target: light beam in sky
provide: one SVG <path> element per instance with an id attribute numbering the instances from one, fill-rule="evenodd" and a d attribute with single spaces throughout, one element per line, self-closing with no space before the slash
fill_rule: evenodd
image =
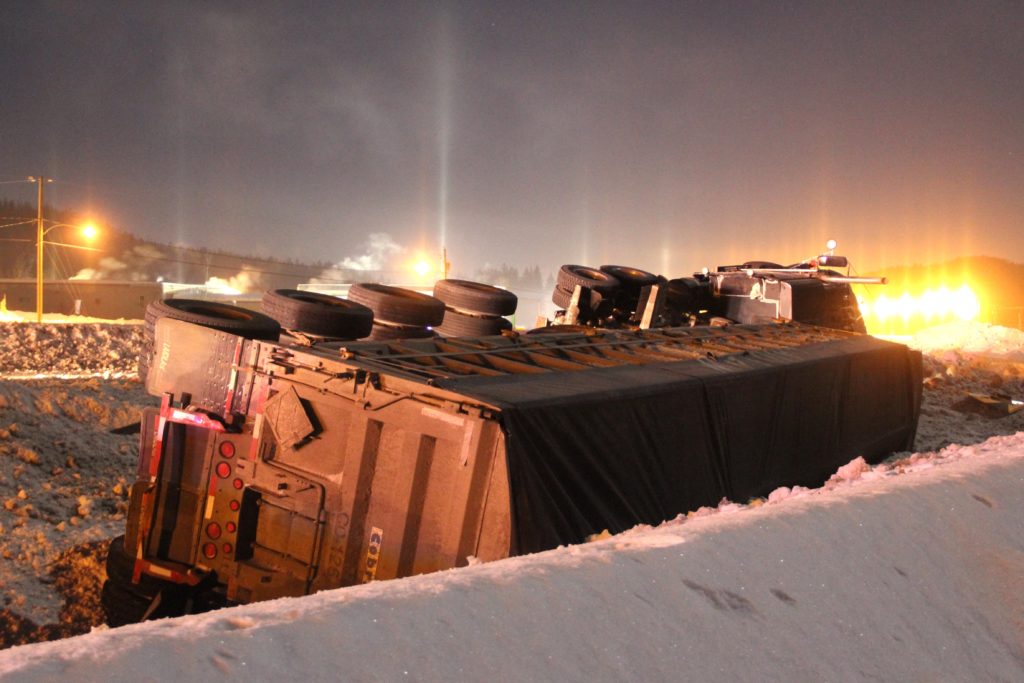
<path id="1" fill-rule="evenodd" d="M 452 94 L 453 67 L 450 22 L 446 15 L 442 15 L 439 24 L 439 45 L 437 59 L 437 102 L 438 110 L 437 149 L 438 157 L 437 204 L 438 235 L 439 247 L 444 250 L 447 246 L 448 206 L 450 183 L 449 162 L 451 142 Z"/>

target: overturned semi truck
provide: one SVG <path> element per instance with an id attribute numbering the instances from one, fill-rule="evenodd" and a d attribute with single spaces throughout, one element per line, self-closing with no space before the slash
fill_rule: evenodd
<path id="1" fill-rule="evenodd" d="M 618 532 L 640 523 L 654 524 L 721 499 L 744 501 L 785 485 L 819 485 L 839 466 L 860 455 L 871 463 L 913 444 L 921 395 L 921 356 L 905 346 L 852 332 L 796 323 L 582 331 L 369 342 L 327 342 L 257 339 L 167 317 L 153 322 L 154 350 L 146 387 L 162 399 L 161 407 L 146 411 L 126 533 L 111 545 L 103 600 L 111 625 L 439 570 L 577 543 L 602 530 Z"/>

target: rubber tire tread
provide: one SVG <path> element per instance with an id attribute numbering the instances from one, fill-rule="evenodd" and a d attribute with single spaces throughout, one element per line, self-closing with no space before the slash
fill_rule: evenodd
<path id="1" fill-rule="evenodd" d="M 278 289 L 265 292 L 262 298 L 261 307 L 264 313 L 278 322 L 283 328 L 315 335 L 350 340 L 362 338 L 369 335 L 373 325 L 373 311 L 360 303 L 329 295 L 290 289 Z"/>
<path id="2" fill-rule="evenodd" d="M 503 329 L 508 329 L 512 326 L 504 317 L 477 317 L 460 313 L 456 311 L 448 310 L 445 315 L 443 324 L 434 330 L 443 337 L 473 337 L 499 335 Z"/>
<path id="3" fill-rule="evenodd" d="M 512 292 L 489 285 L 470 281 L 455 279 L 444 279 L 436 282 L 434 286 L 434 297 L 442 301 L 449 307 L 494 316 L 513 315 L 517 309 L 518 297 Z"/>
<path id="4" fill-rule="evenodd" d="M 579 265 L 565 264 L 560 269 L 556 281 L 557 287 L 572 292 L 577 285 L 589 288 L 604 295 L 611 294 L 619 289 L 621 283 L 613 276 L 596 269 Z"/>
<path id="5" fill-rule="evenodd" d="M 638 293 L 644 287 L 653 285 L 659 283 L 659 276 L 653 273 L 632 267 L 628 266 L 608 265 L 603 265 L 598 269 L 616 278 L 620 283 L 622 289 Z"/>
<path id="6" fill-rule="evenodd" d="M 184 299 L 155 300 L 147 306 L 146 317 L 147 326 L 152 317 L 153 330 L 158 318 L 166 317 L 191 323 L 250 339 L 277 340 L 281 331 L 280 325 L 276 320 L 258 312 L 224 303 L 200 300 Z M 213 314 L 214 311 L 232 314 L 238 317 L 226 317 Z M 205 309 L 211 313 L 205 313 L 201 309 Z"/>
<path id="7" fill-rule="evenodd" d="M 559 286 L 556 286 L 552 294 L 552 302 L 561 309 L 566 309 L 571 301 L 573 290 L 567 290 Z"/>
<path id="8" fill-rule="evenodd" d="M 562 309 L 567 309 L 571 300 L 573 294 L 573 290 L 566 290 L 556 285 L 556 286 L 552 294 L 552 302 Z M 601 302 L 602 303 L 610 299 L 614 300 L 610 295 L 598 293 L 598 295 L 602 297 Z"/>
<path id="9" fill-rule="evenodd" d="M 445 312 L 444 303 L 432 296 L 420 293 L 413 290 L 374 283 L 359 283 L 351 286 L 347 298 L 372 309 L 375 319 L 401 325 L 424 327 L 432 327 L 442 324 Z"/>

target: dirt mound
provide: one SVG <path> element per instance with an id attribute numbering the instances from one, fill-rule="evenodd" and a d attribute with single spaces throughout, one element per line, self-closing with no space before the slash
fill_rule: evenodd
<path id="1" fill-rule="evenodd" d="M 70 380 L 46 379 L 40 380 L 0 381 L 0 576 L 0 598 L 8 611 L 9 631 L 16 632 L 11 615 L 36 625 L 56 622 L 64 600 L 49 574 L 67 550 L 123 533 L 128 487 L 136 462 L 137 434 L 111 434 L 111 430 L 139 421 L 143 406 L 156 404 L 136 380 Z"/>
<path id="2" fill-rule="evenodd" d="M 922 452 L 936 451 L 951 444 L 976 444 L 992 436 L 1013 434 L 1024 429 L 1024 410 L 1009 414 L 986 416 L 960 409 L 968 393 L 1007 396 L 1024 401 L 1024 376 L 1017 362 L 994 362 L 990 357 L 955 351 L 944 351 L 924 356 L 924 390 L 922 407 L 914 450 Z"/>
<path id="3" fill-rule="evenodd" d="M 39 625 L 8 608 L 0 608 L 0 649 L 23 644 L 61 639 L 89 632 L 93 628 L 104 624 L 104 615 L 100 602 L 100 592 L 106 576 L 104 568 L 108 545 L 107 541 L 95 541 L 71 548 L 63 552 L 53 563 L 46 579 L 63 598 L 64 603 L 55 622 Z"/>

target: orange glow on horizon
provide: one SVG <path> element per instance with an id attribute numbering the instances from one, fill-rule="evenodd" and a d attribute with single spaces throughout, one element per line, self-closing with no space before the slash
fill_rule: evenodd
<path id="1" fill-rule="evenodd" d="M 872 297 L 873 292 L 858 294 L 858 303 L 868 331 L 872 334 L 912 334 L 922 329 L 949 322 L 977 320 L 981 316 L 982 308 L 981 300 L 969 285 L 963 284 L 953 289 L 945 285 L 926 289 L 918 294 L 912 294 L 905 290 L 897 297 L 882 293 Z"/>

